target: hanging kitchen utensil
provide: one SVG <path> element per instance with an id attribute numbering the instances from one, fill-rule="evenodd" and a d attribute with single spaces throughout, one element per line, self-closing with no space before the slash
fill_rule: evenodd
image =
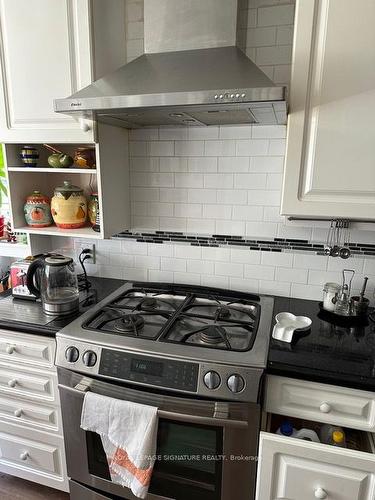
<path id="1" fill-rule="evenodd" d="M 331 241 L 333 232 L 334 220 L 331 220 L 330 222 L 330 226 L 328 230 L 326 244 L 324 248 L 324 254 L 328 256 L 330 255 L 332 248 Z"/>
<path id="2" fill-rule="evenodd" d="M 335 222 L 334 235 L 333 239 L 334 243 L 330 252 L 330 256 L 334 257 L 338 257 L 339 255 L 340 249 L 339 245 L 340 227 L 340 220 L 336 220 Z"/>
<path id="3" fill-rule="evenodd" d="M 344 220 L 344 229 L 345 227 L 344 236 L 344 240 L 343 245 L 340 250 L 340 257 L 344 259 L 348 259 L 351 255 L 351 251 L 349 247 L 350 235 L 350 221 L 346 220 L 345 222 Z"/>

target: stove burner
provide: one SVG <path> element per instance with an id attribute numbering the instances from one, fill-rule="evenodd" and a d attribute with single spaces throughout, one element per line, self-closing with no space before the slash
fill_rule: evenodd
<path id="1" fill-rule="evenodd" d="M 133 332 L 137 337 L 139 331 L 144 327 L 145 321 L 140 315 L 136 314 L 126 314 L 120 319 L 115 322 L 114 327 L 117 331 L 129 333 L 129 332 Z"/>
<path id="2" fill-rule="evenodd" d="M 226 338 L 226 332 L 224 328 L 218 325 L 212 324 L 213 325 L 208 325 L 206 329 L 202 330 L 199 334 L 200 339 L 203 343 L 212 344 L 218 344 L 223 342 Z"/>
<path id="3" fill-rule="evenodd" d="M 152 297 L 147 297 L 143 299 L 141 304 L 144 308 L 145 307 L 152 309 L 156 309 L 158 304 L 156 299 Z"/>
<path id="4" fill-rule="evenodd" d="M 217 320 L 218 319 L 224 319 L 230 317 L 231 315 L 230 307 L 226 306 L 223 306 L 219 307 L 216 313 Z"/>

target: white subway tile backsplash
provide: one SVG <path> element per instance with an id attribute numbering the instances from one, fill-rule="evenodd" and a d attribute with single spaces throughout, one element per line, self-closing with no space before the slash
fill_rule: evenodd
<path id="1" fill-rule="evenodd" d="M 161 270 L 164 271 L 185 272 L 186 270 L 186 260 L 182 259 L 163 257 L 161 257 Z"/>
<path id="2" fill-rule="evenodd" d="M 221 172 L 233 173 L 244 172 L 249 172 L 250 157 L 220 157 L 218 160 L 218 171 Z"/>
<path id="3" fill-rule="evenodd" d="M 134 266 L 137 268 L 142 268 L 159 270 L 160 268 L 160 257 L 156 256 L 135 255 L 134 260 Z"/>
<path id="4" fill-rule="evenodd" d="M 214 157 L 207 157 L 203 158 L 199 157 L 195 158 L 188 158 L 188 170 L 189 172 L 212 173 L 217 172 L 217 167 L 218 159 Z"/>
<path id="5" fill-rule="evenodd" d="M 281 267 L 276 269 L 275 277 L 276 281 L 285 282 L 297 283 L 306 284 L 308 279 L 308 269 L 301 269 L 293 268 L 293 269 Z"/>
<path id="6" fill-rule="evenodd" d="M 210 205 L 203 205 L 203 216 L 204 218 L 215 219 L 231 219 L 232 215 L 232 206 L 230 205 L 208 204 Z"/>
<path id="7" fill-rule="evenodd" d="M 152 282 L 160 282 L 173 283 L 174 277 L 174 272 L 170 271 L 149 270 L 148 273 L 148 279 Z"/>
<path id="8" fill-rule="evenodd" d="M 201 283 L 201 275 L 199 274 L 188 273 L 178 272 L 174 272 L 174 282 L 192 285 L 200 285 Z"/>
<path id="9" fill-rule="evenodd" d="M 174 216 L 177 217 L 183 217 L 190 218 L 188 217 L 197 218 L 202 217 L 202 205 L 196 204 L 175 204 L 174 207 Z"/>
<path id="10" fill-rule="evenodd" d="M 129 140 L 134 141 L 145 141 L 158 140 L 159 138 L 159 129 L 157 128 L 146 127 L 142 128 L 134 129 L 129 130 Z"/>
<path id="11" fill-rule="evenodd" d="M 132 171 L 145 172 L 158 172 L 159 170 L 159 158 L 137 157 L 133 158 L 131 158 L 129 163 L 131 172 Z"/>
<path id="12" fill-rule="evenodd" d="M 278 6 L 272 6 L 260 8 L 258 10 L 258 19 L 257 17 L 258 26 L 275 26 L 293 24 L 294 16 L 294 5 L 280 5 Z"/>
<path id="13" fill-rule="evenodd" d="M 215 265 L 215 274 L 218 275 L 222 275 L 232 277 L 243 277 L 244 273 L 244 267 L 242 264 L 225 262 L 216 262 Z"/>
<path id="14" fill-rule="evenodd" d="M 316 286 L 309 284 L 310 285 L 302 284 L 294 284 L 294 282 L 291 286 L 291 296 L 296 298 L 300 298 L 312 300 L 322 300 L 322 286 Z"/>
<path id="15" fill-rule="evenodd" d="M 219 127 L 217 126 L 192 126 L 188 128 L 188 140 L 192 140 L 218 139 L 219 135 Z"/>
<path id="16" fill-rule="evenodd" d="M 227 189 L 225 190 L 218 190 L 217 193 L 217 201 L 218 203 L 227 204 L 247 204 L 248 195 L 247 191 L 243 190 L 233 190 Z"/>
<path id="17" fill-rule="evenodd" d="M 150 187 L 174 187 L 174 174 L 168 173 L 139 172 L 131 172 L 130 179 L 132 186 L 139 187 L 149 186 Z M 175 175 L 181 175 L 180 173 Z"/>
<path id="18" fill-rule="evenodd" d="M 175 154 L 178 156 L 204 156 L 204 144 L 205 144 L 203 140 L 189 140 L 184 141 L 175 141 Z"/>
<path id="19" fill-rule="evenodd" d="M 252 221 L 260 221 L 264 220 L 264 208 L 260 206 L 248 206 L 240 205 L 238 206 L 233 206 L 233 214 L 232 218 L 235 220 Z"/>
<path id="20" fill-rule="evenodd" d="M 158 201 L 159 199 L 159 189 L 153 188 L 137 188 L 132 186 L 130 193 L 131 199 L 135 201 Z"/>
<path id="21" fill-rule="evenodd" d="M 281 190 L 283 179 L 283 177 L 281 173 L 272 173 L 268 174 L 267 175 L 267 181 L 266 185 L 267 189 L 277 190 Z"/>
<path id="22" fill-rule="evenodd" d="M 226 188 L 233 188 L 233 174 L 226 174 L 222 173 L 220 174 L 208 174 L 204 176 L 204 187 L 207 188 L 213 188 L 217 189 Z"/>
<path id="23" fill-rule="evenodd" d="M 183 203 L 188 201 L 188 190 L 186 189 L 160 189 L 160 201 L 167 202 Z"/>
<path id="24" fill-rule="evenodd" d="M 245 231 L 245 222 L 240 221 L 228 220 L 216 220 L 215 231 L 215 233 L 219 234 L 238 235 L 243 235 Z"/>
<path id="25" fill-rule="evenodd" d="M 189 203 L 215 203 L 217 200 L 217 191 L 214 189 L 189 189 L 188 192 L 188 199 Z"/>
<path id="26" fill-rule="evenodd" d="M 268 156 L 264 157 L 260 156 L 258 157 L 254 157 L 250 158 L 250 169 L 249 167 L 250 172 L 274 173 L 283 173 L 284 156 L 276 157 L 278 156 L 270 157 Z"/>
<path id="27" fill-rule="evenodd" d="M 149 144 L 149 155 L 158 157 L 163 156 L 174 156 L 175 153 L 174 148 L 175 143 L 172 141 L 150 141 Z"/>
<path id="28" fill-rule="evenodd" d="M 286 143 L 285 139 L 272 139 L 269 141 L 269 145 L 268 154 L 271 155 L 280 156 L 285 154 L 285 151 Z"/>
<path id="29" fill-rule="evenodd" d="M 280 295 L 284 296 L 289 297 L 291 293 L 291 284 L 287 282 L 283 282 L 264 280 L 260 280 L 259 285 L 259 293 L 264 294 L 272 295 L 272 296 L 276 295 Z"/>
<path id="30" fill-rule="evenodd" d="M 231 261 L 233 262 L 247 264 L 260 264 L 261 252 L 257 251 L 253 251 L 248 249 L 235 249 L 233 248 L 230 250 L 231 254 Z"/>
<path id="31" fill-rule="evenodd" d="M 235 174 L 234 179 L 234 187 L 240 189 L 247 189 L 252 190 L 265 189 L 267 181 L 267 175 L 258 173 L 238 173 L 240 174 Z"/>
<path id="32" fill-rule="evenodd" d="M 160 127 L 159 136 L 160 140 L 174 141 L 175 140 L 187 140 L 188 138 L 188 129 L 185 127 L 177 127 L 179 126 L 172 127 L 168 127 L 162 126 Z"/>
<path id="33" fill-rule="evenodd" d="M 276 29 L 278 28 L 274 27 L 266 27 L 250 28 L 247 30 L 246 45 L 250 47 L 254 47 L 269 46 L 275 45 L 276 41 Z"/>
<path id="34" fill-rule="evenodd" d="M 209 234 L 213 234 L 215 231 L 215 221 L 211 220 L 199 219 L 188 219 L 187 222 L 187 231 L 192 233 Z"/>
<path id="35" fill-rule="evenodd" d="M 292 45 L 280 45 L 282 46 L 264 47 L 258 47 L 256 50 L 256 63 L 260 65 L 270 65 L 285 64 L 289 64 L 291 60 L 292 50 Z"/>
<path id="36" fill-rule="evenodd" d="M 211 275 L 207 275 L 203 274 L 202 276 L 201 274 L 201 285 L 203 286 L 220 288 L 227 289 L 229 288 L 229 278 L 227 277 Z"/>
<path id="37" fill-rule="evenodd" d="M 241 139 L 249 139 L 252 137 L 253 129 L 252 125 L 248 125 L 229 125 L 220 127 L 220 139 L 234 139 L 236 140 Z"/>
<path id="38" fill-rule="evenodd" d="M 235 156 L 235 140 L 212 140 L 210 141 L 205 141 L 204 152 L 205 156 Z"/>
<path id="39" fill-rule="evenodd" d="M 293 264 L 293 253 L 263 252 L 261 254 L 261 262 L 263 265 L 267 265 L 281 267 L 286 267 L 291 268 Z"/>
<path id="40" fill-rule="evenodd" d="M 236 278 L 230 277 L 229 280 L 229 286 L 231 290 L 241 291 L 247 293 L 258 293 L 259 289 L 259 281 L 255 279 L 250 279 Z"/>
<path id="41" fill-rule="evenodd" d="M 202 255 L 202 247 L 198 246 L 188 246 L 184 245 L 180 244 L 182 245 L 176 245 L 175 248 L 175 252 L 174 254 L 176 258 L 185 259 L 201 259 Z"/>
<path id="42" fill-rule="evenodd" d="M 160 217 L 160 226 L 163 230 L 167 231 L 171 231 L 186 232 L 187 230 L 187 220 L 186 218 L 170 217 Z"/>
<path id="43" fill-rule="evenodd" d="M 188 162 L 187 158 L 171 157 L 159 157 L 159 166 L 160 172 L 169 172 L 173 173 L 186 172 L 188 171 Z"/>
<path id="44" fill-rule="evenodd" d="M 121 253 L 110 253 L 108 263 L 111 266 L 134 267 L 134 256 Z"/>
<path id="45" fill-rule="evenodd" d="M 260 190 L 255 190 L 249 191 L 248 196 L 248 205 L 274 206 L 280 207 L 280 201 L 281 195 L 280 191 L 276 190 L 262 190 L 258 189 Z"/>
<path id="46" fill-rule="evenodd" d="M 174 205 L 171 203 L 163 203 L 151 202 L 147 204 L 148 210 L 147 215 L 154 216 L 166 217 L 175 215 L 174 214 Z"/>
<path id="47" fill-rule="evenodd" d="M 293 25 L 289 25 L 284 26 L 280 26 L 277 28 L 276 43 L 278 45 L 286 45 L 290 44 L 291 45 L 293 41 Z"/>
<path id="48" fill-rule="evenodd" d="M 145 255 L 148 253 L 148 249 L 146 244 L 144 243 L 123 240 L 119 243 L 121 243 L 121 252 L 126 254 L 141 255 Z M 115 243 L 112 239 L 111 242 Z"/>
<path id="49" fill-rule="evenodd" d="M 263 280 L 274 280 L 275 274 L 275 268 L 271 266 L 267 266 L 255 264 L 245 264 L 244 269 L 244 277 L 247 278 Z"/>
<path id="50" fill-rule="evenodd" d="M 214 274 L 214 262 L 210 261 L 196 260 L 188 260 L 187 263 L 187 272 L 192 273 L 204 274 L 208 274 L 210 275 Z"/>
<path id="51" fill-rule="evenodd" d="M 216 261 L 229 262 L 230 260 L 230 249 L 224 248 L 202 247 L 202 258 L 204 259 Z"/>
<path id="52" fill-rule="evenodd" d="M 131 157 L 145 157 L 149 156 L 149 152 L 150 150 L 149 146 L 149 142 L 143 141 L 134 141 L 130 140 L 129 143 L 129 152 Z"/>
<path id="53" fill-rule="evenodd" d="M 253 133 L 252 137 L 255 139 L 282 139 L 286 137 L 286 125 L 265 125 L 263 126 L 253 127 Z"/>
<path id="54" fill-rule="evenodd" d="M 150 256 L 165 257 L 173 257 L 174 252 L 174 248 L 173 245 L 161 244 L 149 244 L 148 247 L 148 253 Z M 145 247 L 144 243 L 143 244 Z"/>
<path id="55" fill-rule="evenodd" d="M 252 139 L 248 140 L 236 140 L 236 156 L 253 156 L 266 155 L 268 150 L 269 144 L 267 140 L 257 139 Z"/>
<path id="56" fill-rule="evenodd" d="M 184 188 L 203 188 L 204 184 L 203 183 L 203 176 L 202 174 L 190 173 L 176 173 L 175 176 L 175 187 Z"/>
<path id="57" fill-rule="evenodd" d="M 300 268 L 308 269 L 312 269 L 324 271 L 327 269 L 328 257 L 324 256 L 307 254 L 296 253 L 294 256 L 293 267 Z"/>
<path id="58" fill-rule="evenodd" d="M 267 222 L 246 222 L 246 235 L 253 238 L 272 238 L 276 235 L 277 229 L 277 223 Z"/>

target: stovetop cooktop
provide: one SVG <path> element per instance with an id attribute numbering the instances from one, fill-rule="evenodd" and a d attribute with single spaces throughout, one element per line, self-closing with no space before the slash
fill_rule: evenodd
<path id="1" fill-rule="evenodd" d="M 273 298 L 234 291 L 196 286 L 158 283 L 134 283 L 128 282 L 105 300 L 57 333 L 57 367 L 75 371 L 87 375 L 112 380 L 118 382 L 192 394 L 217 400 L 258 401 L 262 376 L 266 367 L 273 305 Z"/>
<path id="2" fill-rule="evenodd" d="M 158 289 L 146 287 L 134 287 L 124 292 L 102 308 L 91 318 L 83 324 L 84 328 L 117 335 L 192 346 L 235 351 L 246 351 L 252 348 L 257 332 L 259 321 L 260 311 L 259 296 L 249 296 L 245 298 L 228 297 L 222 292 L 202 292 L 184 291 L 180 289 Z"/>

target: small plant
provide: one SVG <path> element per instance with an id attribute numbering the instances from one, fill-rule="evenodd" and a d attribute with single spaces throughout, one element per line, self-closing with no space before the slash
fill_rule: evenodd
<path id="1" fill-rule="evenodd" d="M 1 208 L 3 201 L 3 196 L 7 196 L 6 180 L 5 165 L 4 166 L 3 149 L 1 143 L 0 146 L 0 208 Z"/>

